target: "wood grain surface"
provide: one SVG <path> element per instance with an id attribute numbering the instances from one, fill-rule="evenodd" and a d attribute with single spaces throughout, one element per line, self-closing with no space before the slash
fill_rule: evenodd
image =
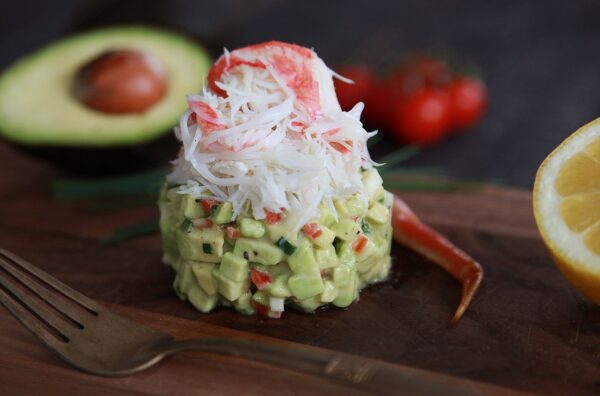
<path id="1" fill-rule="evenodd" d="M 538 235 L 532 218 L 529 192 L 495 188 L 469 193 L 412 193 L 403 195 L 418 214 L 481 262 L 486 272 L 483 286 L 462 321 L 454 329 L 446 326 L 459 299 L 459 285 L 442 270 L 407 250 L 396 247 L 394 271 L 390 281 L 362 291 L 360 302 L 346 309 L 324 309 L 313 315 L 290 311 L 280 320 L 241 315 L 222 308 L 210 314 L 202 314 L 177 299 L 171 290 L 172 272 L 160 263 L 161 250 L 158 236 L 149 236 L 112 246 L 99 245 L 98 240 L 116 227 L 158 217 L 154 206 L 106 213 L 92 213 L 82 204 L 52 202 L 48 183 L 60 174 L 45 164 L 24 156 L 13 148 L 0 143 L 2 174 L 0 181 L 0 245 L 19 254 L 85 294 L 116 307 L 126 315 L 184 337 L 215 333 L 274 338 L 371 357 L 402 365 L 541 394 L 592 394 L 600 392 L 600 307 L 594 305 L 569 286 L 553 264 Z M 270 393 L 287 394 L 323 392 L 330 394 L 347 393 L 336 385 L 280 369 L 277 375 L 261 364 L 190 353 L 181 355 L 146 373 L 124 379 L 104 379 L 82 374 L 65 366 L 4 311 L 0 309 L 0 394 L 64 394 L 68 391 L 92 395 L 122 392 L 134 394 Z"/>

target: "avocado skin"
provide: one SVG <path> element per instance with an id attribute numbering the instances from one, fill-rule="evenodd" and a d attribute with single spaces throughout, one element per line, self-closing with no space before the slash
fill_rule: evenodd
<path id="1" fill-rule="evenodd" d="M 14 147 L 27 154 L 38 158 L 55 166 L 65 173 L 77 176 L 100 176 L 117 175 L 146 170 L 168 165 L 168 162 L 176 158 L 180 144 L 172 133 L 163 135 L 151 141 L 130 146 L 94 147 L 29 146 L 13 143 Z"/>

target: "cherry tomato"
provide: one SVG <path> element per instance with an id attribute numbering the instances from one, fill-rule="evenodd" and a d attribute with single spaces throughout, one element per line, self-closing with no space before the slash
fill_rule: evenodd
<path id="1" fill-rule="evenodd" d="M 443 85 L 450 81 L 451 73 L 449 65 L 444 60 L 427 55 L 419 54 L 414 54 L 408 61 L 410 67 L 421 76 L 426 84 L 430 84 Z"/>
<path id="2" fill-rule="evenodd" d="M 472 77 L 460 77 L 450 83 L 447 88 L 450 98 L 452 113 L 452 119 L 453 127 L 459 129 L 464 129 L 475 125 L 482 117 L 487 104 L 487 100 L 486 89 L 482 82 Z"/>
<path id="3" fill-rule="evenodd" d="M 391 118 L 393 130 L 405 143 L 411 143 L 423 145 L 429 145 L 437 143 L 446 136 L 452 126 L 451 107 L 450 101 L 447 93 L 441 89 L 428 87 L 417 91 L 395 103 L 392 108 Z"/>
<path id="4" fill-rule="evenodd" d="M 354 83 L 347 83 L 341 80 L 335 79 L 334 83 L 339 102 L 343 110 L 348 111 L 358 102 L 366 102 L 376 81 L 376 79 L 372 73 L 364 66 L 358 67 L 349 67 L 339 70 L 339 74 L 354 81 Z"/>

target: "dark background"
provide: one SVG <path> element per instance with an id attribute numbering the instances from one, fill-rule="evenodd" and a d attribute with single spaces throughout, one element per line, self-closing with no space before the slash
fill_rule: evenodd
<path id="1" fill-rule="evenodd" d="M 408 50 L 442 47 L 478 64 L 482 70 L 489 88 L 490 104 L 485 120 L 469 133 L 455 137 L 434 148 L 428 149 L 410 161 L 410 165 L 444 166 L 453 177 L 482 180 L 496 180 L 511 185 L 530 188 L 538 164 L 556 145 L 577 128 L 600 115 L 600 2 L 578 0 L 512 1 L 439 1 L 423 0 L 401 1 L 294 1 L 272 0 L 246 1 L 200 1 L 50 0 L 0 1 L 0 68 L 4 68 L 17 57 L 69 33 L 107 24 L 136 22 L 166 27 L 189 34 L 204 43 L 213 51 L 274 39 L 285 40 L 312 47 L 330 65 L 335 67 L 350 62 L 364 62 L 380 68 L 391 63 Z"/>

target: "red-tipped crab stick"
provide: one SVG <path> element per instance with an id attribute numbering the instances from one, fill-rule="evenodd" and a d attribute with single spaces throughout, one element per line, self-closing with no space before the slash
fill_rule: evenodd
<path id="1" fill-rule="evenodd" d="M 419 219 L 403 200 L 395 196 L 392 209 L 392 222 L 394 239 L 399 243 L 424 256 L 443 268 L 462 284 L 462 296 L 458 307 L 451 321 L 452 325 L 456 324 L 464 314 L 479 287 L 483 277 L 483 270 L 480 264 L 433 229 L 422 223 Z"/>

